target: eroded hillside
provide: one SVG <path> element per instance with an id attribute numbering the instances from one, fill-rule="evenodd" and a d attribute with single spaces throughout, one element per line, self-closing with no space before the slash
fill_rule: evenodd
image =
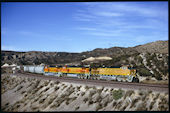
<path id="1" fill-rule="evenodd" d="M 168 111 L 169 109 L 168 93 L 160 92 L 149 91 L 139 90 L 129 90 L 113 88 L 106 87 L 94 86 L 78 84 L 74 84 L 62 82 L 45 80 L 40 80 L 23 77 L 20 77 L 4 74 L 3 73 L 1 81 L 1 91 L 2 89 L 1 96 L 2 100 L 1 101 L 1 105 L 2 111 L 8 111 L 6 112 L 17 111 L 147 111 Z"/>
<path id="2" fill-rule="evenodd" d="M 149 43 L 144 45 L 140 45 L 138 46 L 125 48 L 121 47 L 116 47 L 101 49 L 103 48 L 98 48 L 91 51 L 88 51 L 80 53 L 59 52 L 46 52 L 36 51 L 24 52 L 6 51 L 2 51 L 1 53 L 2 61 L 2 65 L 5 63 L 11 64 L 15 63 L 19 65 L 27 65 L 40 64 L 42 63 L 52 65 L 69 63 L 73 63 L 80 64 L 82 60 L 83 60 L 90 57 L 100 57 L 104 56 L 113 57 L 121 57 L 127 55 L 133 56 L 133 54 L 142 53 L 147 53 L 145 52 L 152 53 L 157 53 L 168 54 L 168 41 L 157 41 L 155 42 Z"/>

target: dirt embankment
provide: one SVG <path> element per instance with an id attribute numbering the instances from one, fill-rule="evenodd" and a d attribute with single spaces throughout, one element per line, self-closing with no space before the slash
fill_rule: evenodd
<path id="1" fill-rule="evenodd" d="M 1 95 L 2 101 L 1 99 L 2 104 L 1 105 L 2 111 L 141 111 L 145 110 L 150 111 L 168 111 L 169 109 L 168 93 L 162 93 L 150 91 L 138 90 L 130 90 L 120 89 L 105 87 L 99 87 L 87 85 L 67 83 L 65 82 L 52 81 L 46 80 L 41 80 L 23 77 L 14 76 L 10 76 L 4 73 L 1 77 L 1 91 L 2 89 Z"/>

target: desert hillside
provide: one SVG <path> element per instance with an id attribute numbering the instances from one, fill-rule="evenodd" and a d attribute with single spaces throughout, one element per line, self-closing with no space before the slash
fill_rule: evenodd
<path id="1" fill-rule="evenodd" d="M 168 53 L 168 41 L 155 41 L 157 42 L 146 43 L 148 44 L 141 45 L 134 47 L 139 53 L 147 52 L 152 53 Z"/>
<path id="2" fill-rule="evenodd" d="M 164 81 L 168 82 L 169 75 L 168 70 L 168 57 L 169 59 L 168 50 L 168 41 L 155 41 L 157 42 L 153 42 L 138 46 L 125 48 L 121 47 L 114 47 L 105 49 L 99 48 L 95 49 L 92 51 L 88 51 L 80 53 L 55 52 L 45 52 L 37 51 L 23 52 L 7 51 L 3 51 L 1 52 L 2 64 L 1 62 L 2 66 L 4 63 L 22 65 L 34 65 L 32 64 L 38 65 L 42 63 L 49 65 L 54 65 L 52 66 L 69 64 L 74 65 L 85 65 L 89 64 L 93 67 L 98 66 L 96 67 L 101 67 L 106 66 L 104 67 L 114 66 L 119 67 L 122 65 L 129 65 L 132 67 L 137 69 L 137 75 L 145 79 L 149 80 L 152 79 L 154 83 L 155 82 L 163 80 Z"/>
<path id="3" fill-rule="evenodd" d="M 110 57 L 120 57 L 124 55 L 132 55 L 136 53 L 157 53 L 168 54 L 168 41 L 158 41 L 154 42 L 146 44 L 133 47 L 124 48 L 122 47 L 116 47 L 101 49 L 103 48 L 98 48 L 91 51 L 88 51 L 80 53 L 76 53 L 60 52 L 50 52 L 34 51 L 24 52 L 6 51 L 1 50 L 2 65 L 5 63 L 10 63 L 8 64 L 16 63 L 19 65 L 28 65 L 39 64 L 43 63 L 52 65 L 53 64 L 75 63 L 80 64 L 81 61 L 90 57 L 101 57 L 105 56 Z"/>
<path id="4" fill-rule="evenodd" d="M 23 77 L 14 76 L 6 74 L 2 74 L 1 77 L 1 107 L 2 111 L 14 112 L 35 111 L 168 111 L 169 109 L 168 93 L 162 92 L 157 92 L 145 90 L 132 90 L 112 88 L 106 87 L 86 85 L 79 84 L 75 84 L 63 82 L 45 80 L 41 80 Z"/>

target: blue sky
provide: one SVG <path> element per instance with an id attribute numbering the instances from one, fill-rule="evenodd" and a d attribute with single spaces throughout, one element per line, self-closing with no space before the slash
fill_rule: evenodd
<path id="1" fill-rule="evenodd" d="M 39 2 L 21 2 L 12 2 L 14 3 L 3 2 L 1 5 L 1 50 L 28 51 L 43 51 L 66 52 L 79 52 L 88 51 L 92 50 L 96 48 L 106 48 L 118 46 L 121 47 L 131 47 L 142 44 L 159 40 L 168 40 L 168 2 L 48 2 L 41 3 Z"/>

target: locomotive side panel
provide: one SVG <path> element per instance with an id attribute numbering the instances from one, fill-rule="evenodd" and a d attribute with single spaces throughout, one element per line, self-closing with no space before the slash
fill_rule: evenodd
<path id="1" fill-rule="evenodd" d="M 98 68 L 97 70 L 99 73 L 99 75 L 130 75 L 130 70 L 128 69 L 114 68 Z"/>
<path id="2" fill-rule="evenodd" d="M 49 67 L 48 70 L 49 72 L 56 73 L 58 72 L 58 69 L 55 67 Z"/>
<path id="3" fill-rule="evenodd" d="M 70 67 L 66 69 L 68 69 L 68 70 L 67 74 L 68 73 L 81 74 L 82 72 L 82 68 L 78 67 L 74 68 L 76 67 Z"/>

